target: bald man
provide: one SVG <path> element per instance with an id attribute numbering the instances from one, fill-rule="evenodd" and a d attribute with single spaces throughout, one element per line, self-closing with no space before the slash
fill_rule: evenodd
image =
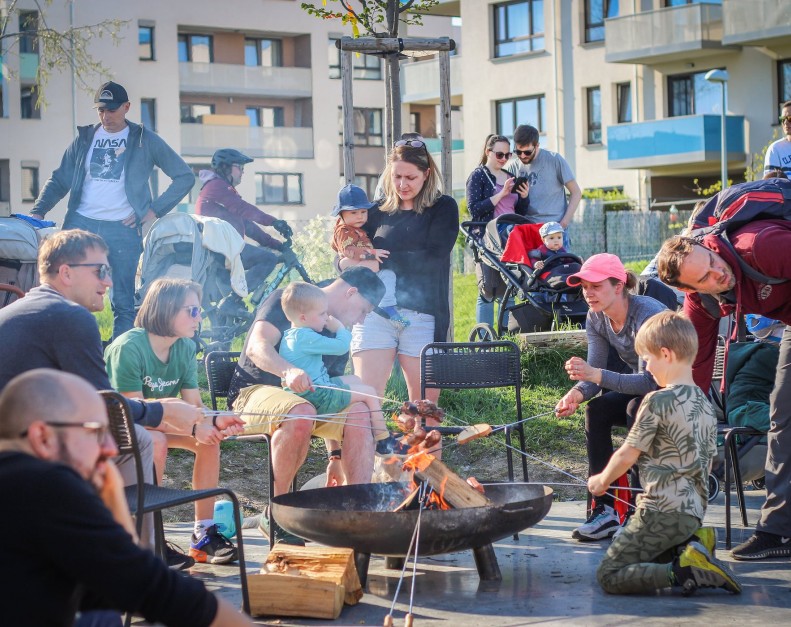
<path id="1" fill-rule="evenodd" d="M 4 546 L 0 583 L 6 601 L 0 607 L 0 624 L 19 626 L 71 626 L 84 596 L 102 600 L 103 607 L 141 613 L 148 621 L 184 627 L 252 625 L 248 618 L 208 592 L 201 582 L 173 571 L 151 553 L 138 547 L 130 534 L 131 523 L 119 474 L 110 458 L 118 453 L 109 431 L 105 403 L 90 384 L 75 375 L 48 369 L 34 369 L 13 379 L 0 395 L 0 500 L 24 526 L 24 536 Z"/>

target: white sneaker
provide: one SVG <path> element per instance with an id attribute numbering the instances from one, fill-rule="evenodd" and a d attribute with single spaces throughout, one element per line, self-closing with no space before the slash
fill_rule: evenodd
<path id="1" fill-rule="evenodd" d="M 611 537 L 611 541 L 613 541 L 623 532 L 631 517 L 634 512 L 630 511 L 625 517 L 623 521 L 617 528 Z"/>
<path id="2" fill-rule="evenodd" d="M 620 521 L 618 516 L 614 509 L 610 506 L 604 505 L 599 505 L 592 511 L 590 516 L 584 524 L 575 529 L 572 535 L 573 538 L 581 541 L 594 541 L 608 538 L 612 536 L 620 526 Z"/>

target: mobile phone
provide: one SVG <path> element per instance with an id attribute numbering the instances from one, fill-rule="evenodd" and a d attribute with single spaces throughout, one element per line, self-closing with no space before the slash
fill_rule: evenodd
<path id="1" fill-rule="evenodd" d="M 515 193 L 519 187 L 525 183 L 529 182 L 528 181 L 527 177 L 520 177 L 522 176 L 514 178 L 514 183 L 512 189 Z"/>

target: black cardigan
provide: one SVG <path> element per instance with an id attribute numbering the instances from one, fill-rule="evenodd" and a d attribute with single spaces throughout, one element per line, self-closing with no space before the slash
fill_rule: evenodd
<path id="1" fill-rule="evenodd" d="M 495 177 L 485 165 L 480 165 L 469 175 L 466 186 L 467 207 L 473 221 L 482 222 L 489 222 L 494 216 L 495 206 L 490 199 L 495 193 Z M 517 194 L 518 198 L 515 207 L 515 213 L 526 217 L 530 202 L 528 197 L 523 198 Z M 514 178 L 510 172 L 503 170 L 510 178 Z"/>

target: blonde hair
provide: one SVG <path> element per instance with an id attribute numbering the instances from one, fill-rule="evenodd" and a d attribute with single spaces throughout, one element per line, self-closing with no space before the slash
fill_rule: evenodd
<path id="1" fill-rule="evenodd" d="M 312 310 L 327 301 L 327 296 L 320 288 L 314 285 L 300 281 L 296 281 L 288 285 L 283 292 L 281 299 L 281 305 L 285 315 L 290 322 L 295 323 L 298 319 L 300 315 Z"/>
<path id="2" fill-rule="evenodd" d="M 414 165 L 422 172 L 428 174 L 423 186 L 414 199 L 413 211 L 418 214 L 434 204 L 442 194 L 442 187 L 438 169 L 426 146 L 425 141 L 421 136 L 412 138 L 424 142 L 423 147 L 415 147 L 407 145 L 397 146 L 390 151 L 382 177 L 383 199 L 380 209 L 384 212 L 390 214 L 396 213 L 400 207 L 400 199 L 392 179 L 393 164 L 399 161 L 403 161 Z"/>
<path id="3" fill-rule="evenodd" d="M 698 352 L 698 338 L 693 324 L 682 314 L 670 311 L 664 311 L 656 314 L 643 323 L 635 338 L 635 348 L 638 354 L 643 354 L 647 352 L 653 355 L 658 355 L 664 347 L 673 352 L 678 360 L 683 362 L 692 363 Z"/>

